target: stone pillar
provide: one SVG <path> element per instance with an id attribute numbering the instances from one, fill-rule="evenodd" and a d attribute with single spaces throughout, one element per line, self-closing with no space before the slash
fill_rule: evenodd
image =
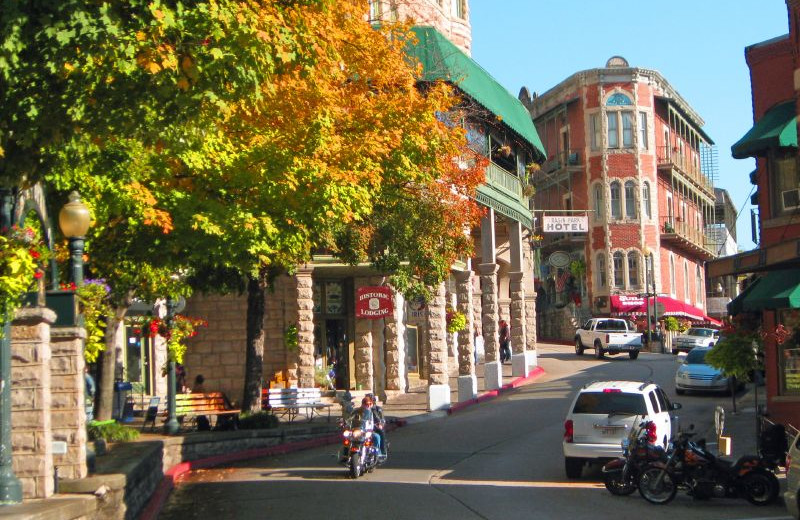
<path id="1" fill-rule="evenodd" d="M 446 288 L 444 282 L 436 287 L 433 297 L 427 306 L 426 322 L 430 347 L 430 372 L 428 382 L 428 410 L 448 409 L 451 401 L 450 396 L 448 365 L 448 353 L 446 323 Z"/>
<path id="2" fill-rule="evenodd" d="M 16 475 L 22 483 L 23 497 L 27 499 L 50 497 L 54 493 L 51 412 L 51 371 L 50 328 L 57 317 L 52 310 L 41 307 L 19 310 L 12 325 L 11 343 L 12 365 L 12 381 L 6 384 L 11 384 L 13 467 Z"/>
<path id="3" fill-rule="evenodd" d="M 296 283 L 296 320 L 298 332 L 298 383 L 301 388 L 315 387 L 314 376 L 314 334 L 312 276 L 313 268 L 304 267 L 299 269 L 294 276 Z"/>
<path id="4" fill-rule="evenodd" d="M 525 301 L 525 294 L 523 282 L 524 272 L 509 272 L 511 300 L 510 307 L 511 329 L 512 363 L 512 375 L 515 377 L 523 377 L 527 375 L 531 368 L 530 357 L 526 350 L 527 324 Z"/>
<path id="5" fill-rule="evenodd" d="M 405 326 L 405 301 L 403 295 L 398 292 L 394 292 L 394 309 L 393 314 L 385 319 L 385 336 L 386 376 L 386 394 L 400 394 L 406 389 Z"/>
<path id="6" fill-rule="evenodd" d="M 480 265 L 482 296 L 482 335 L 484 343 L 485 355 L 484 377 L 486 390 L 493 390 L 502 387 L 502 366 L 499 360 L 499 346 L 498 327 L 499 315 L 497 289 L 497 278 L 498 266 L 493 263 Z"/>
<path id="7" fill-rule="evenodd" d="M 536 293 L 531 294 L 525 293 L 526 340 L 526 351 L 531 366 L 538 366 L 537 351 L 537 327 L 536 304 Z"/>
<path id="8" fill-rule="evenodd" d="M 355 375 L 356 379 L 355 384 L 357 390 L 372 390 L 373 378 L 373 362 L 372 358 L 373 352 L 372 320 L 362 319 L 356 318 L 355 323 Z M 366 278 L 357 278 L 355 281 L 356 290 L 360 287 L 369 285 L 369 280 Z"/>
<path id="9" fill-rule="evenodd" d="M 85 478 L 87 474 L 86 457 L 87 434 L 86 429 L 86 407 L 83 344 L 86 334 L 84 328 L 72 327 L 59 327 L 51 329 L 51 384 L 52 406 L 51 421 L 53 441 L 64 441 L 67 446 L 66 454 L 53 455 L 54 466 L 58 468 L 60 478 L 75 479 Z"/>
<path id="10" fill-rule="evenodd" d="M 465 315 L 467 322 L 465 329 L 458 332 L 458 402 L 468 401 L 477 397 L 477 378 L 475 374 L 475 348 L 473 342 L 473 275 L 472 271 L 455 272 L 457 301 L 456 310 Z"/>

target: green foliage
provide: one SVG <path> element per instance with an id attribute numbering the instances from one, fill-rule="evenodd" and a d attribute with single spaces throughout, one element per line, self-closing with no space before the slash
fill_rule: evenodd
<path id="1" fill-rule="evenodd" d="M 664 319 L 664 326 L 665 330 L 670 331 L 679 331 L 681 327 L 680 328 L 680 323 L 678 319 L 673 316 L 669 316 Z"/>
<path id="2" fill-rule="evenodd" d="M 735 332 L 723 336 L 706 355 L 705 360 L 712 366 L 719 369 L 727 376 L 733 376 L 742 381 L 748 381 L 754 370 L 760 368 L 759 354 L 761 347 L 758 334 L 743 332 Z"/>
<path id="3" fill-rule="evenodd" d="M 87 335 L 84 346 L 84 357 L 87 363 L 95 363 L 101 351 L 105 351 L 105 335 L 106 317 L 110 311 L 109 301 L 110 287 L 102 280 L 87 279 L 84 284 L 75 290 L 78 298 L 81 312 L 84 318 L 84 326 Z"/>
<path id="4" fill-rule="evenodd" d="M 125 442 L 134 440 L 138 438 L 140 433 L 134 428 L 118 423 L 113 420 L 108 421 L 92 421 L 87 425 L 89 440 L 96 440 L 102 439 L 111 442 Z"/>
<path id="5" fill-rule="evenodd" d="M 295 352 L 297 351 L 299 343 L 298 342 L 298 327 L 293 324 L 287 327 L 285 331 L 284 338 L 285 346 L 288 351 Z"/>
<path id="6" fill-rule="evenodd" d="M 584 276 L 586 271 L 586 263 L 582 260 L 574 260 L 570 262 L 569 267 L 570 273 L 574 276 L 579 278 Z"/>
<path id="7" fill-rule="evenodd" d="M 256 413 L 244 412 L 239 416 L 239 421 L 238 425 L 239 429 L 267 429 L 276 428 L 279 423 L 278 418 L 266 411 L 254 412 Z"/>
<path id="8" fill-rule="evenodd" d="M 465 315 L 458 311 L 452 309 L 448 309 L 446 314 L 447 332 L 452 333 L 458 332 L 465 329 L 467 324 L 467 320 Z"/>
<path id="9" fill-rule="evenodd" d="M 9 235 L 0 234 L 0 323 L 11 321 L 22 300 L 24 294 L 30 290 L 35 280 L 41 278 L 43 274 L 40 264 L 46 261 L 49 256 L 49 251 L 42 241 L 36 229 L 29 227 L 22 229 L 15 226 L 10 230 L 5 230 Z M 0 338 L 4 331 L 0 327 Z"/>

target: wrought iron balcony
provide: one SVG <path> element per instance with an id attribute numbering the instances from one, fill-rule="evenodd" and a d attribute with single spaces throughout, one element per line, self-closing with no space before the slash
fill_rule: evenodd
<path id="1" fill-rule="evenodd" d="M 668 243 L 691 254 L 695 255 L 705 260 L 716 258 L 716 253 L 713 249 L 714 239 L 706 232 L 690 226 L 678 217 L 668 217 L 660 217 L 660 232 L 662 242 Z"/>
<path id="2" fill-rule="evenodd" d="M 713 194 L 713 187 L 710 181 L 702 171 L 699 165 L 694 163 L 689 156 L 680 153 L 677 149 L 666 146 L 659 146 L 657 150 L 657 164 L 659 169 L 668 169 L 677 171 L 682 176 L 704 190 L 708 193 Z"/>

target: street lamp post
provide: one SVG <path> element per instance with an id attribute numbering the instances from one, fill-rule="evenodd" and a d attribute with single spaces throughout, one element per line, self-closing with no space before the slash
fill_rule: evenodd
<path id="1" fill-rule="evenodd" d="M 69 196 L 69 201 L 61 210 L 59 214 L 59 225 L 64 236 L 68 238 L 69 242 L 71 278 L 77 286 L 83 285 L 83 260 L 84 242 L 85 236 L 91 224 L 91 216 L 89 210 L 82 202 L 78 193 L 74 190 Z"/>
<path id="2" fill-rule="evenodd" d="M 169 358 L 169 351 L 168 354 L 168 405 L 167 409 L 168 415 L 167 421 L 164 426 L 164 433 L 171 435 L 177 434 L 180 428 L 176 415 L 176 370 L 175 361 Z M 168 330 L 171 328 L 177 302 L 170 298 L 168 298 L 166 303 L 167 311 L 166 317 Z"/>
<path id="3" fill-rule="evenodd" d="M 11 331 L 11 321 L 2 319 L 2 337 L 0 337 L 0 505 L 8 505 L 17 504 L 22 501 L 22 487 L 21 482 L 16 476 L 13 470 L 12 458 L 11 423 L 11 345 L 10 341 Z M 11 227 L 14 202 L 14 191 L 9 188 L 0 188 L 0 233 L 6 233 Z M 3 307 L 1 316 L 5 316 L 7 309 Z"/>

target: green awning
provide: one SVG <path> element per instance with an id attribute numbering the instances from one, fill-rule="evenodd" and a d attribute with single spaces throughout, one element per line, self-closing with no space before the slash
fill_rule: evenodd
<path id="1" fill-rule="evenodd" d="M 743 305 L 744 311 L 760 311 L 766 309 L 779 309 L 800 308 L 800 270 L 795 269 L 770 272 L 761 278 L 753 289 L 744 298 Z"/>
<path id="2" fill-rule="evenodd" d="M 542 160 L 545 156 L 545 151 L 528 111 L 518 98 L 513 96 L 477 63 L 459 49 L 434 28 L 417 26 L 412 29 L 419 40 L 417 44 L 409 48 L 408 53 L 419 61 L 423 67 L 423 81 L 442 80 L 453 84 L 474 100 L 492 113 L 534 147 L 541 155 Z"/>
<path id="3" fill-rule="evenodd" d="M 791 100 L 777 105 L 766 112 L 745 135 L 731 147 L 733 157 L 739 159 L 756 156 L 771 148 L 786 147 L 798 147 L 795 100 Z"/>
<path id="4" fill-rule="evenodd" d="M 735 316 L 744 312 L 744 300 L 754 289 L 762 278 L 756 278 L 738 295 L 727 304 L 728 315 Z"/>

